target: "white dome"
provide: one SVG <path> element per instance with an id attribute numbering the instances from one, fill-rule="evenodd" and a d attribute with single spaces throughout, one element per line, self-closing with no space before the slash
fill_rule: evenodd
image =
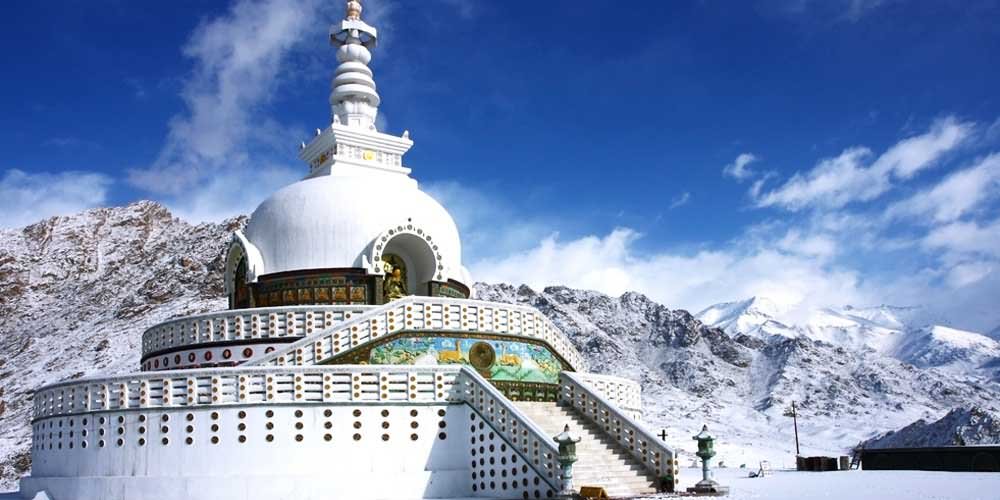
<path id="1" fill-rule="evenodd" d="M 461 263 L 461 246 L 457 227 L 450 215 L 437 201 L 418 189 L 416 181 L 404 175 L 321 175 L 303 180 L 281 189 L 261 204 L 253 213 L 245 231 L 246 239 L 259 251 L 262 269 L 256 269 L 255 276 L 290 271 L 338 268 L 365 268 L 373 272 L 381 272 L 379 262 L 383 251 L 399 254 L 411 266 L 419 267 L 419 281 L 452 279 L 464 283 L 467 277 Z"/>

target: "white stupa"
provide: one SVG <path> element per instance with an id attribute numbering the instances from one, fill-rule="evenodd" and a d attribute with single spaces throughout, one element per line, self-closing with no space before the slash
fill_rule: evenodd
<path id="1" fill-rule="evenodd" d="M 150 328 L 143 334 L 141 371 L 125 376 L 73 380 L 38 389 L 35 397 L 31 475 L 21 479 L 21 496 L 68 500 L 520 498 L 551 498 L 575 484 L 601 486 L 615 496 L 672 489 L 678 475 L 674 452 L 642 426 L 639 385 L 621 378 L 587 373 L 584 358 L 547 317 L 532 308 L 472 300 L 457 227 L 447 211 L 419 188 L 402 159 L 413 142 L 375 129 L 380 98 L 369 65 L 378 31 L 361 20 L 361 3 L 347 1 L 347 17 L 330 31 L 339 63 L 331 92 L 332 123 L 303 146 L 300 157 L 309 165 L 304 179 L 278 191 L 255 210 L 244 232 L 234 233 L 225 271 L 230 310 L 173 320 Z M 555 436 L 567 424 L 587 438 L 578 445 L 573 483 L 562 475 Z"/>

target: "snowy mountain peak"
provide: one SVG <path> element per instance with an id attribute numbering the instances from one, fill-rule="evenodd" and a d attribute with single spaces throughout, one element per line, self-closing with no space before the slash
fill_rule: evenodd
<path id="1" fill-rule="evenodd" d="M 848 305 L 838 310 L 832 308 L 824 309 L 810 321 L 810 326 L 833 326 L 846 324 L 866 324 L 870 326 L 899 330 L 913 328 L 919 326 L 920 319 L 923 309 L 919 307 L 882 305 L 874 307 L 859 308 Z M 824 320 L 832 322 L 827 325 L 820 324 Z"/>
<path id="2" fill-rule="evenodd" d="M 751 335 L 760 331 L 763 326 L 773 323 L 777 326 L 784 327 L 774 319 L 783 312 L 783 308 L 769 298 L 756 296 L 742 301 L 729 302 L 717 304 L 709 307 L 696 314 L 695 317 L 705 325 L 722 329 L 731 335 L 744 334 Z"/>
<path id="3" fill-rule="evenodd" d="M 923 323 L 925 310 L 919 307 L 883 305 L 872 307 L 860 307 L 822 308 L 811 311 L 804 323 L 788 324 L 780 322 L 781 307 L 766 298 L 754 297 L 743 301 L 721 303 L 707 308 L 697 314 L 697 318 L 706 325 L 720 328 L 733 337 L 744 335 L 764 340 L 775 336 L 816 340 L 854 351 L 871 350 L 921 368 L 940 368 L 962 375 L 972 375 L 993 380 L 1000 376 L 1000 331 L 994 339 L 981 334 L 943 326 Z"/>
<path id="4" fill-rule="evenodd" d="M 919 368 L 934 367 L 949 369 L 956 372 L 973 373 L 982 368 L 987 367 L 1000 358 L 1000 343 L 981 334 L 936 325 L 913 330 L 905 334 L 890 354 Z"/>

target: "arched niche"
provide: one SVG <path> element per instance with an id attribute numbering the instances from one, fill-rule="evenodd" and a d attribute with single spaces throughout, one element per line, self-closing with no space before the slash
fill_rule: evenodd
<path id="1" fill-rule="evenodd" d="M 235 296 L 239 290 L 243 290 L 249 295 L 248 284 L 256 281 L 257 277 L 263 267 L 262 259 L 256 247 L 246 239 L 240 231 L 235 231 L 227 253 L 224 281 L 225 292 L 230 298 L 231 307 L 236 307 Z M 249 307 L 249 302 L 241 307 Z"/>
<path id="2" fill-rule="evenodd" d="M 371 271 L 377 274 L 385 274 L 383 257 L 389 255 L 397 256 L 404 262 L 406 269 L 407 292 L 411 295 L 428 295 L 430 281 L 444 281 L 444 270 L 442 264 L 442 258 L 434 241 L 433 236 L 422 229 L 411 224 L 397 226 L 382 233 L 375 241 L 372 249 L 371 264 Z"/>

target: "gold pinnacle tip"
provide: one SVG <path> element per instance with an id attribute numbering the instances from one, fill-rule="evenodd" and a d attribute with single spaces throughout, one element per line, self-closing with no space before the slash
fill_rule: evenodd
<path id="1" fill-rule="evenodd" d="M 361 15 L 363 8 L 359 0 L 349 0 L 347 3 L 347 11 L 346 20 L 360 20 Z"/>

